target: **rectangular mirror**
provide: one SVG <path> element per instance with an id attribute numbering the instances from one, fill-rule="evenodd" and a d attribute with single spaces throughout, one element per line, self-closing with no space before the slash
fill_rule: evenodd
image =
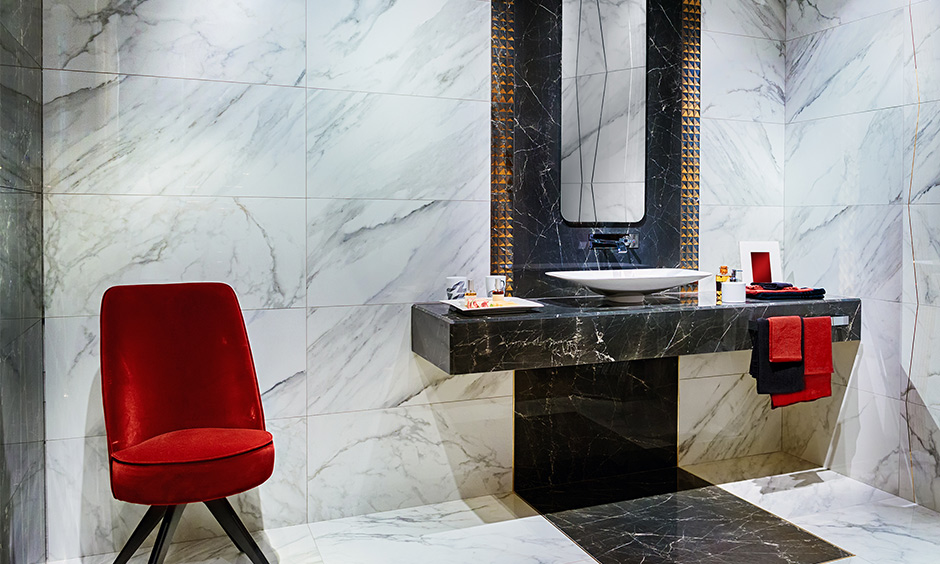
<path id="1" fill-rule="evenodd" d="M 563 220 L 573 224 L 615 223 L 637 223 L 645 217 L 646 141 L 647 0 L 562 0 L 561 105 L 561 208 Z"/>

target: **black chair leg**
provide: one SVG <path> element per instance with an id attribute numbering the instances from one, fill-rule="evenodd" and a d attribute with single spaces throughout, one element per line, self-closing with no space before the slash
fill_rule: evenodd
<path id="1" fill-rule="evenodd" d="M 149 559 L 147 564 L 163 564 L 164 560 L 169 548 L 173 535 L 181 517 L 185 505 L 177 505 L 175 506 L 167 506 L 161 526 Z"/>
<path id="2" fill-rule="evenodd" d="M 151 506 L 139 523 L 115 560 L 114 564 L 126 564 L 160 521 L 163 517 L 167 508 L 166 506 Z"/>
<path id="3" fill-rule="evenodd" d="M 269 564 L 259 547 L 255 542 L 227 499 L 223 498 L 204 503 L 236 546 L 245 553 L 253 564 Z"/>

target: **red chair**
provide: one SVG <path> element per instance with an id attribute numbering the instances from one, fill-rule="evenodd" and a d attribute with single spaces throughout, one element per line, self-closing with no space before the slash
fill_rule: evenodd
<path id="1" fill-rule="evenodd" d="M 104 294 L 101 309 L 101 364 L 103 403 L 108 443 L 112 493 L 117 500 L 151 506 L 114 562 L 125 564 L 159 522 L 163 520 L 149 560 L 150 564 L 162 563 L 186 503 L 204 503 L 237 547 L 255 564 L 268 562 L 226 498 L 258 486 L 270 477 L 273 471 L 274 451 L 272 435 L 266 431 L 256 376 L 242 315 L 233 289 L 222 283 L 189 283 L 181 284 L 116 286 Z"/>

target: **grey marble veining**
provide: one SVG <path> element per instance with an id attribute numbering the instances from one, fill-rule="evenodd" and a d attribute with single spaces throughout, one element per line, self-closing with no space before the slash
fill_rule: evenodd
<path id="1" fill-rule="evenodd" d="M 940 102 L 924 102 L 920 106 L 912 105 L 903 107 L 903 131 L 908 133 L 904 138 L 903 151 L 904 175 L 900 201 L 921 204 L 940 204 Z"/>
<path id="2" fill-rule="evenodd" d="M 749 37 L 703 31 L 702 39 L 701 116 L 709 118 L 719 118 L 780 123 L 784 122 L 784 100 L 785 54 L 783 41 Z"/>
<path id="3" fill-rule="evenodd" d="M 904 147 L 911 128 L 906 127 L 905 116 L 909 109 L 890 108 L 882 110 L 788 124 L 786 131 L 786 199 L 788 203 L 802 206 L 821 205 L 888 204 L 906 200 L 907 185 L 903 184 L 904 171 L 910 168 L 910 160 L 904 157 Z"/>
<path id="4" fill-rule="evenodd" d="M 3 133 L 0 137 L 0 188 L 12 188 L 34 192 L 42 192 L 42 77 L 40 69 L 4 65 L 0 60 L 0 125 Z"/>
<path id="5" fill-rule="evenodd" d="M 357 91 L 395 93 L 489 101 L 490 29 L 490 4 L 476 0 L 408 0 L 392 2 L 364 3 L 353 0 L 327 2 L 308 0 L 307 5 L 307 83 L 309 87 Z"/>
<path id="6" fill-rule="evenodd" d="M 43 397 L 43 366 L 42 362 L 43 340 L 43 329 L 41 320 L 31 320 L 1 319 L 0 324 L 0 444 L 39 442 L 44 439 L 43 415 L 44 408 Z"/>
<path id="7" fill-rule="evenodd" d="M 45 561 L 45 539 L 44 532 L 46 519 L 44 497 L 44 445 L 42 441 L 26 443 L 0 445 L 0 455 L 4 463 L 0 466 L 0 510 L 4 516 L 0 523 L 0 560 L 13 563 L 37 564 Z"/>
<path id="8" fill-rule="evenodd" d="M 39 194 L 0 188 L 0 263 L 0 320 L 37 320 L 43 316 L 42 291 L 42 202 Z"/>
<path id="9" fill-rule="evenodd" d="M 793 301 L 773 303 L 754 301 L 743 304 L 698 307 L 696 303 L 680 303 L 677 298 L 659 298 L 660 301 L 640 306 L 608 306 L 599 298 L 555 298 L 539 300 L 546 306 L 526 313 L 467 316 L 454 312 L 448 305 L 437 303 L 415 304 L 412 309 L 412 350 L 451 374 L 500 370 L 545 368 L 748 349 L 751 345 L 748 333 L 748 320 L 778 315 L 848 315 L 852 321 L 850 327 L 833 329 L 834 341 L 857 340 L 860 335 L 860 303 L 859 299 L 837 298 L 814 301 Z"/>
<path id="10" fill-rule="evenodd" d="M 734 0 L 703 0 L 702 5 L 702 30 L 730 33 L 779 40 L 785 40 L 785 28 L 786 8 L 784 0 L 772 1 Z"/>
<path id="11" fill-rule="evenodd" d="M 882 13 L 894 10 L 908 5 L 910 0 L 855 0 L 848 2 L 841 0 L 786 0 L 787 40 L 794 39 L 803 35 L 842 25 Z"/>
<path id="12" fill-rule="evenodd" d="M 27 52 L 31 60 L 30 66 L 39 67 L 42 61 L 42 0 L 1 0 L 0 5 L 0 31 L 0 35 L 5 33 Z M 6 62 L 2 64 L 10 64 Z"/>
<path id="13" fill-rule="evenodd" d="M 487 200 L 489 196 L 489 165 L 490 107 L 488 102 L 310 89 L 307 94 L 307 196 L 313 198 L 357 198 Z"/>
<path id="14" fill-rule="evenodd" d="M 903 97 L 903 57 L 902 42 L 906 37 L 903 26 L 908 24 L 905 10 L 896 10 L 789 41 L 786 45 L 786 113 L 787 123 L 900 105 Z"/>
<path id="15" fill-rule="evenodd" d="M 305 94 L 301 89 L 204 81 L 53 71 L 44 71 L 44 148 L 46 193 L 296 197 L 304 197 L 304 136 Z"/>
<path id="16" fill-rule="evenodd" d="M 113 0 L 86 2 L 79 0 L 52 0 L 45 2 L 43 14 L 43 47 L 45 68 L 226 80 L 265 84 L 305 85 L 305 0 L 285 0 L 273 5 L 215 0 L 192 3 L 185 0 L 139 0 L 130 3 Z"/>
<path id="17" fill-rule="evenodd" d="M 784 202 L 784 151 L 785 129 L 782 124 L 711 119 L 706 118 L 701 121 L 701 172 L 700 201 L 702 206 L 721 205 L 758 206 L 782 206 Z M 700 245 L 700 254 L 712 250 L 713 245 Z M 699 221 L 708 221 L 708 214 L 702 210 Z M 770 240 L 780 239 L 771 236 Z M 738 219 L 744 221 L 744 215 Z"/>

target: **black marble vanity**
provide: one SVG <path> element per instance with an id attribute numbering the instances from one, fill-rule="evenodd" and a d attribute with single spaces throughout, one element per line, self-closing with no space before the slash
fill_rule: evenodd
<path id="1" fill-rule="evenodd" d="M 599 296 L 536 299 L 545 306 L 526 312 L 467 316 L 442 303 L 415 304 L 412 309 L 412 350 L 450 374 L 514 370 L 514 490 L 544 514 L 698 488 L 708 484 L 677 467 L 678 356 L 750 349 L 749 322 L 757 318 L 788 315 L 833 317 L 833 341 L 853 341 L 861 338 L 861 300 L 844 298 L 699 306 L 694 294 L 650 297 L 643 305 L 624 306 L 610 305 Z"/>

